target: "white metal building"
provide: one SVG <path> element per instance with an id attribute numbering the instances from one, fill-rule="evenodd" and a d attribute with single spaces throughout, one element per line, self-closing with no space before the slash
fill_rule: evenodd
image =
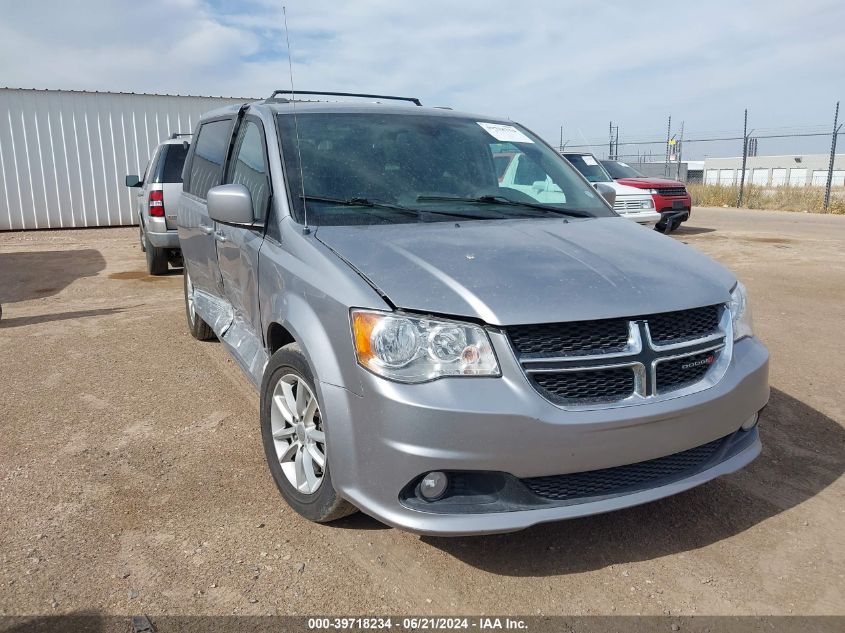
<path id="1" fill-rule="evenodd" d="M 760 156 L 748 157 L 746 163 L 745 182 L 762 186 L 825 186 L 827 181 L 830 155 L 815 154 L 810 155 Z M 742 174 L 742 156 L 728 158 L 707 158 L 704 162 L 704 173 L 705 183 L 729 186 L 738 184 Z M 845 154 L 835 154 L 832 178 L 832 186 L 837 187 L 845 186 Z"/>
<path id="2" fill-rule="evenodd" d="M 191 132 L 200 114 L 227 104 L 248 101 L 255 99 L 124 93 L 0 88 L 0 230 L 129 225 L 138 223 L 132 211 L 133 195 L 124 185 L 125 174 L 141 174 L 157 144 L 174 132 Z"/>

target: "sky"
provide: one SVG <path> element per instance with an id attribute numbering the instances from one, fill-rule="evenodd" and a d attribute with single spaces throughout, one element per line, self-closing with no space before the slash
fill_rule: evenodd
<path id="1" fill-rule="evenodd" d="M 606 151 L 609 121 L 619 126 L 620 142 L 665 138 L 669 115 L 676 136 L 683 120 L 685 138 L 741 135 L 744 108 L 749 109 L 749 127 L 764 135 L 801 130 L 830 133 L 835 102 L 845 97 L 845 4 L 844 0 L 699 1 L 588 2 L 569 0 L 432 0 L 414 2 L 397 0 L 286 0 L 295 88 L 419 96 L 423 103 L 518 120 L 557 146 L 562 132 L 568 147 L 592 143 L 596 152 Z M 76 3 L 54 0 L 0 0 L 0 86 L 257 97 L 290 85 L 281 0 L 82 0 Z M 759 154 L 829 150 L 830 136 L 809 139 L 759 139 Z M 687 158 L 741 153 L 741 142 L 687 144 Z M 622 145 L 620 153 L 663 152 L 663 146 Z"/>

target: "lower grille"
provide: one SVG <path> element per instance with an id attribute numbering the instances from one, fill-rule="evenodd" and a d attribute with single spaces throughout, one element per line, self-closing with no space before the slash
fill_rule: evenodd
<path id="1" fill-rule="evenodd" d="M 688 193 L 684 187 L 672 187 L 670 188 L 661 188 L 657 189 L 658 194 L 663 196 L 670 197 L 684 196 Z"/>
<path id="2" fill-rule="evenodd" d="M 658 363 L 656 367 L 656 384 L 658 393 L 676 390 L 695 383 L 702 379 L 716 359 L 716 355 L 712 350 L 698 354 L 669 360 Z"/>
<path id="3" fill-rule="evenodd" d="M 593 471 L 560 475 L 529 478 L 520 480 L 535 494 L 543 498 L 557 501 L 629 493 L 637 490 L 655 487 L 663 480 L 667 481 L 680 479 L 686 474 L 700 471 L 705 464 L 714 458 L 726 438 L 725 437 L 692 449 L 664 457 L 628 465 Z"/>
<path id="4" fill-rule="evenodd" d="M 549 373 L 536 373 L 531 376 L 536 385 L 547 398 L 557 402 L 580 403 L 599 402 L 609 400 L 621 400 L 633 394 L 635 387 L 635 379 L 633 370 L 629 367 Z"/>

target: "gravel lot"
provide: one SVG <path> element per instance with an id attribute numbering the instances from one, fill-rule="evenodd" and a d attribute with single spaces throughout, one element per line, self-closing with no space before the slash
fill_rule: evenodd
<path id="1" fill-rule="evenodd" d="M 617 513 L 541 526 L 512 535 L 451 539 L 421 537 L 389 529 L 361 514 L 331 526 L 316 526 L 301 519 L 285 506 L 266 469 L 258 429 L 258 396 L 219 344 L 195 342 L 186 331 L 180 271 L 158 279 L 146 275 L 135 228 L 0 233 L 0 425 L 0 615 L 93 612 L 109 614 L 493 614 L 845 614 L 845 411 L 843 385 L 845 374 L 845 217 L 697 208 L 690 223 L 673 235 L 730 266 L 750 289 L 757 333 L 771 348 L 772 399 L 761 420 L 764 454 L 746 470 L 669 499 Z"/>

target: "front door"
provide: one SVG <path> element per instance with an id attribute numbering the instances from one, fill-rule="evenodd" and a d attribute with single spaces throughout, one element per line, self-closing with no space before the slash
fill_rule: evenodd
<path id="1" fill-rule="evenodd" d="M 208 190 L 222 183 L 224 164 L 231 138 L 232 117 L 205 122 L 201 125 L 191 153 L 190 164 L 178 212 L 178 224 L 180 244 L 186 269 L 194 288 L 214 297 L 222 298 L 223 290 L 218 268 L 214 223 L 208 215 L 206 200 Z M 201 311 L 203 318 L 210 317 Z M 214 323 L 207 321 L 214 329 Z"/>
<path id="2" fill-rule="evenodd" d="M 270 200 L 270 182 L 267 164 L 263 126 L 259 119 L 247 115 L 240 126 L 224 180 L 225 184 L 242 184 L 249 190 L 252 198 L 254 224 L 250 226 L 240 226 L 216 224 L 214 233 L 217 251 L 217 259 L 225 297 L 232 307 L 233 320 L 223 339 L 230 347 L 236 357 L 253 379 L 259 379 L 263 370 L 264 354 L 258 298 L 258 275 L 259 251 L 263 242 L 264 225 Z"/>

